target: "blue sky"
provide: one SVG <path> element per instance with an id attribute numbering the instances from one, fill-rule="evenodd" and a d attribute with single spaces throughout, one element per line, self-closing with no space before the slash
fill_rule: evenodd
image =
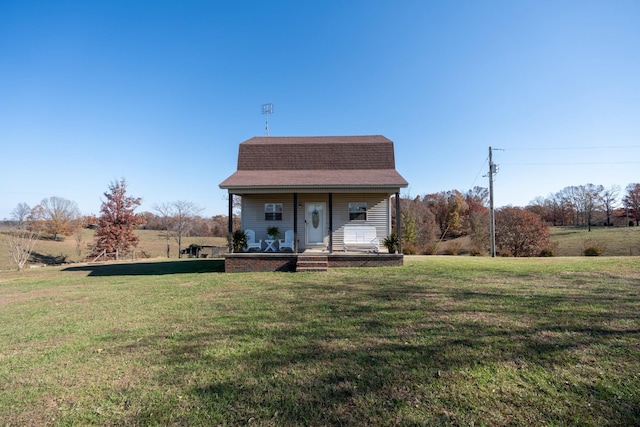
<path id="1" fill-rule="evenodd" d="M 636 1 L 309 1 L 58 1 L 0 0 L 0 218 L 7 218 L 19 202 L 35 205 L 51 195 L 75 201 L 84 214 L 98 214 L 102 197 L 111 182 L 125 177 L 130 195 L 144 198 L 140 211 L 151 210 L 155 203 L 185 200 L 203 206 L 205 215 L 226 214 L 227 202 L 217 185 L 236 169 L 238 143 L 265 132 L 261 104 L 274 103 L 274 114 L 268 118 L 271 136 L 383 134 L 395 142 L 397 170 L 411 183 L 405 194 L 413 197 L 440 191 L 488 185 L 486 160 L 489 146 L 506 150 L 493 152 L 500 171 L 495 180 L 495 205 L 522 205 L 568 186 L 588 183 L 625 186 L 640 179 L 640 2 Z"/>

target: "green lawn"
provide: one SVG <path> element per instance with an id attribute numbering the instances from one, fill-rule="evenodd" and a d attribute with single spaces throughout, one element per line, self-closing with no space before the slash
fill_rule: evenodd
<path id="1" fill-rule="evenodd" d="M 222 274 L 219 260 L 192 260 L 151 263 L 38 269 L 20 272 L 0 271 L 0 425 L 290 425 L 640 425 L 640 257 L 500 259 L 465 257 L 407 257 L 403 268 L 334 269 L 326 273 L 276 273 Z"/>

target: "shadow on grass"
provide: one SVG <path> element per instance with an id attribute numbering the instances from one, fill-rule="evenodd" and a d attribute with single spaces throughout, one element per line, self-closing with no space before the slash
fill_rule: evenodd
<path id="1" fill-rule="evenodd" d="M 59 265 L 60 265 L 67 261 L 66 260 L 67 256 L 62 254 L 58 255 L 53 255 L 43 254 L 36 252 L 32 252 L 30 257 L 29 262 L 33 264 Z"/>
<path id="2" fill-rule="evenodd" d="M 181 274 L 190 273 L 219 273 L 224 272 L 224 260 L 212 259 L 210 260 L 186 260 L 176 261 L 154 262 L 119 263 L 111 264 L 89 265 L 69 267 L 62 270 L 69 272 L 89 272 L 88 276 L 123 276 L 156 275 Z"/>

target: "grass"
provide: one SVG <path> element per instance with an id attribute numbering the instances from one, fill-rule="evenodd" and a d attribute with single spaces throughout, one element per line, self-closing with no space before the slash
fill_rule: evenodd
<path id="1" fill-rule="evenodd" d="M 54 268 L 0 273 L 0 425 L 454 425 L 640 425 L 640 259 L 635 257 L 503 259 L 464 257 L 408 257 L 402 268 L 334 269 L 326 274 L 302 273 L 223 274 L 219 260 L 189 260 L 169 262 Z"/>

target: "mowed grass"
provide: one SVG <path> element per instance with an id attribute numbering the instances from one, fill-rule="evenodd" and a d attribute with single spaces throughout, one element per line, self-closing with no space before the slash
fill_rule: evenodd
<path id="1" fill-rule="evenodd" d="M 153 263 L 71 267 L 0 273 L 0 425 L 318 425 L 640 425 L 640 257 L 500 259 L 464 257 L 406 257 L 404 268 L 334 269 L 326 273 L 222 273 L 220 260 L 191 260 Z"/>

